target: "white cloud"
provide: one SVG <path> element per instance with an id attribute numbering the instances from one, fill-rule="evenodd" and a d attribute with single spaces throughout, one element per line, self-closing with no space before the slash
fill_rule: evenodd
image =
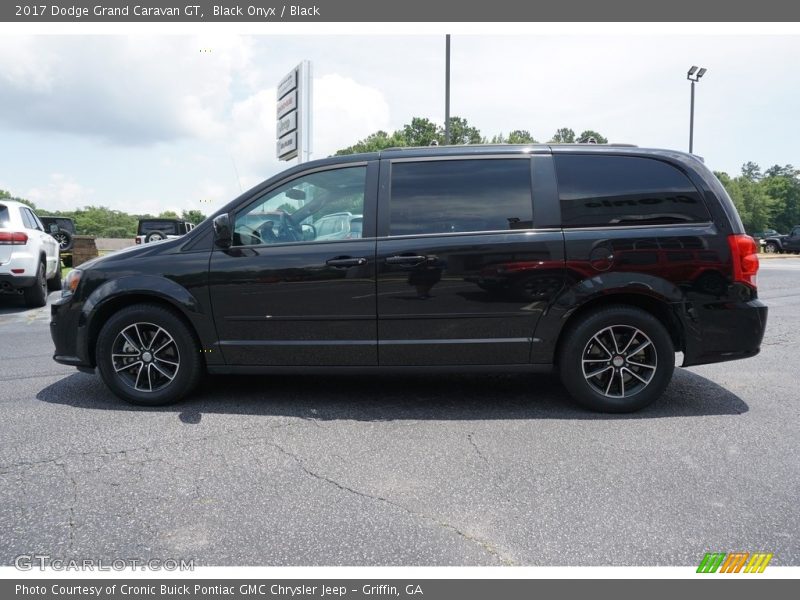
<path id="1" fill-rule="evenodd" d="M 39 206 L 43 206 L 50 210 L 72 210 L 76 208 L 91 204 L 94 194 L 94 190 L 82 185 L 69 176 L 59 173 L 52 173 L 49 178 L 49 182 L 43 186 L 30 188 L 23 196 L 32 201 Z"/>
<path id="2" fill-rule="evenodd" d="M 46 37 L 36 38 L 4 36 L 0 41 L 0 121 L 15 129 L 61 132 L 92 136 L 114 144 L 134 145 L 173 140 L 185 136 L 198 137 L 219 136 L 225 128 L 220 119 L 232 99 L 232 86 L 239 73 L 246 73 L 251 66 L 247 37 L 190 37 L 180 36 L 111 38 L 102 36 Z M 201 52 L 201 48 L 210 48 L 212 52 Z"/>
<path id="3" fill-rule="evenodd" d="M 327 156 L 380 129 L 386 130 L 390 129 L 390 108 L 384 94 L 378 89 L 339 74 L 328 74 L 314 81 L 314 157 Z"/>

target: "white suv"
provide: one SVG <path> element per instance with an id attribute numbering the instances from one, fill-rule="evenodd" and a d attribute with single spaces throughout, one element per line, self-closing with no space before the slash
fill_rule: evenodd
<path id="1" fill-rule="evenodd" d="M 59 244 L 44 228 L 36 214 L 27 205 L 14 201 L 0 200 L 0 293 L 22 294 L 28 307 L 40 307 L 46 304 L 48 290 L 56 290 L 61 288 Z"/>

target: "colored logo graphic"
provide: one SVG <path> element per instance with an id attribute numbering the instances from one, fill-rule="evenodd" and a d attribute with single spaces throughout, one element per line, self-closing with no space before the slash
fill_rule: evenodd
<path id="1" fill-rule="evenodd" d="M 735 552 L 733 553 L 706 553 L 699 565 L 696 572 L 699 573 L 763 573 L 773 556 L 773 553 L 759 553 Z"/>

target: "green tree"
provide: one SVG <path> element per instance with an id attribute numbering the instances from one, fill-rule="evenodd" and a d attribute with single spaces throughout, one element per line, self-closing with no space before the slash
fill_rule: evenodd
<path id="1" fill-rule="evenodd" d="M 432 142 L 441 143 L 441 128 L 426 118 L 414 117 L 410 124 L 404 125 L 402 130 L 397 132 L 402 136 L 404 146 L 430 146 Z"/>
<path id="2" fill-rule="evenodd" d="M 538 143 L 531 134 L 528 130 L 522 130 L 518 129 L 510 132 L 508 138 L 508 143 L 513 144 L 533 144 Z"/>
<path id="3" fill-rule="evenodd" d="M 756 231 L 761 231 L 772 224 L 773 201 L 759 182 L 752 178 L 757 170 L 757 165 L 755 170 L 751 168 L 743 169 L 743 175 L 732 179 L 725 173 L 717 173 L 717 177 L 726 189 L 738 211 L 746 231 L 752 233 Z"/>
<path id="4" fill-rule="evenodd" d="M 549 143 L 575 143 L 575 134 L 573 130 L 569 128 L 560 128 L 555 133 Z"/>
<path id="5" fill-rule="evenodd" d="M 174 211 L 169 210 L 167 211 L 162 211 L 158 216 L 159 218 L 172 219 L 178 219 L 179 215 Z"/>
<path id="6" fill-rule="evenodd" d="M 776 165 L 767 170 L 758 185 L 769 199 L 771 212 L 771 225 L 780 231 L 788 231 L 794 226 L 800 224 L 800 172 L 791 165 L 780 166 Z"/>
<path id="7" fill-rule="evenodd" d="M 181 219 L 192 223 L 196 225 L 203 221 L 207 217 L 201 211 L 197 210 L 183 210 L 181 215 Z"/>
<path id="8" fill-rule="evenodd" d="M 335 155 L 346 155 L 358 153 L 374 152 L 393 147 L 406 146 L 406 141 L 401 132 L 396 132 L 391 135 L 384 131 L 380 130 L 359 141 L 355 144 L 346 148 L 337 151 Z"/>
<path id="9" fill-rule="evenodd" d="M 763 176 L 760 169 L 759 165 L 751 161 L 746 162 L 748 163 L 743 164 L 741 171 L 742 177 L 750 181 L 756 181 L 760 180 Z"/>
<path id="10" fill-rule="evenodd" d="M 601 134 L 593 130 L 585 130 L 578 136 L 577 140 L 585 143 L 592 138 L 596 141 L 597 144 L 608 144 L 608 139 Z"/>
<path id="11" fill-rule="evenodd" d="M 456 145 L 471 144 L 478 144 L 482 142 L 482 137 L 480 132 L 477 128 L 470 126 L 465 118 L 457 117 L 450 117 L 450 144 Z M 437 141 L 441 144 L 445 144 L 445 135 L 444 128 L 439 128 Z"/>

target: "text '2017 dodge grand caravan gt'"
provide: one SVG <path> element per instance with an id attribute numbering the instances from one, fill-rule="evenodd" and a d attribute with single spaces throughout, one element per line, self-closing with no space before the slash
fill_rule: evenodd
<path id="1" fill-rule="evenodd" d="M 745 233 L 735 208 L 715 176 L 696 157 L 678 152 L 615 146 L 472 146 L 402 149 L 321 160 L 292 167 L 240 196 L 183 238 L 131 249 L 95 260 L 70 273 L 62 298 L 51 307 L 56 362 L 99 372 L 113 392 L 133 403 L 154 405 L 177 400 L 190 392 L 202 373 L 316 372 L 325 370 L 526 369 L 558 368 L 569 394 L 589 409 L 616 412 L 639 410 L 660 396 L 670 380 L 678 350 L 685 366 L 743 358 L 758 354 L 768 310 L 756 297 L 757 245 Z M 314 226 L 330 214 L 363 215 L 361 227 L 348 237 L 321 236 Z"/>

